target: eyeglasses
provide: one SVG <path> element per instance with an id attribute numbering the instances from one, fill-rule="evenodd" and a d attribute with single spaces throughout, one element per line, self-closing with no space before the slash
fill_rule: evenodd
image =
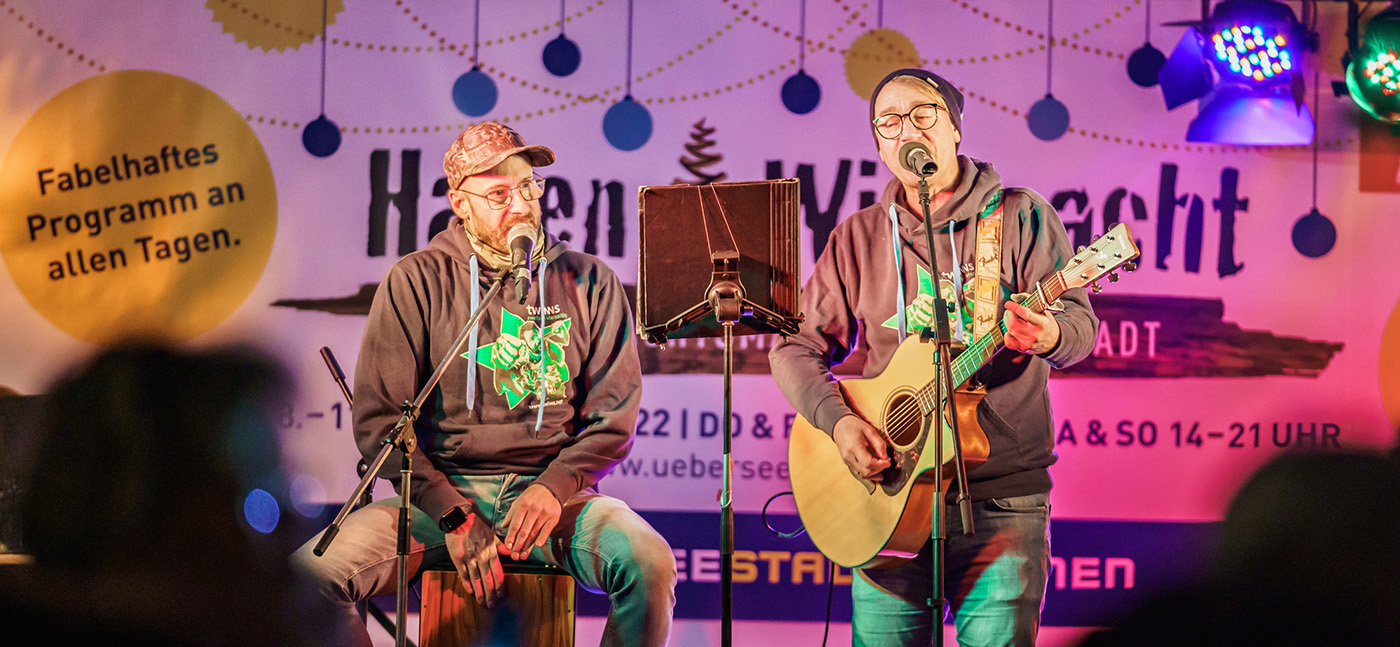
<path id="1" fill-rule="evenodd" d="M 916 129 L 921 131 L 931 129 L 938 121 L 939 110 L 947 110 L 943 106 L 933 103 L 917 105 L 907 113 L 902 114 L 890 113 L 882 115 L 872 121 L 877 134 L 884 139 L 891 140 L 898 138 L 903 130 L 904 117 L 908 117 L 911 124 Z"/>
<path id="2" fill-rule="evenodd" d="M 484 194 L 475 193 L 458 188 L 458 191 L 484 199 L 493 210 L 505 210 L 511 204 L 512 194 L 518 193 L 523 200 L 530 201 L 539 199 L 544 193 L 543 186 L 544 178 L 532 173 L 532 177 L 511 188 L 500 186 L 494 187 Z"/>

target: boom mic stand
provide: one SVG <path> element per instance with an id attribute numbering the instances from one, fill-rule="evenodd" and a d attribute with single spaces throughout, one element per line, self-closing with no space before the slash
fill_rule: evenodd
<path id="1" fill-rule="evenodd" d="M 329 346 L 323 346 L 319 351 L 333 379 L 341 390 L 347 405 L 353 408 L 353 397 L 344 375 Z M 388 633 L 396 632 L 396 623 L 389 619 L 378 606 L 371 601 L 365 601 L 364 613 L 373 617 Z M 365 507 L 373 501 L 373 481 L 370 487 L 362 493 L 358 499 L 354 499 L 356 507 Z M 362 457 L 357 463 L 357 475 L 363 478 L 368 470 L 368 465 Z M 408 647 L 414 647 L 413 643 L 409 640 Z"/>
<path id="2" fill-rule="evenodd" d="M 958 423 L 951 369 L 951 339 L 947 315 L 950 311 L 941 291 L 935 287 L 933 311 L 934 329 L 925 328 L 921 334 L 921 341 L 935 343 L 935 382 L 939 384 L 941 401 L 946 401 L 947 413 L 951 429 L 956 477 L 958 485 L 958 501 L 964 535 L 971 536 L 974 532 Z M 934 435 L 934 450 L 937 457 L 934 468 L 934 479 L 940 489 L 932 504 L 933 594 L 932 604 L 936 621 L 933 645 L 940 647 L 945 643 L 943 634 L 945 598 L 944 570 L 946 523 L 944 512 L 943 439 L 942 423 L 937 417 L 944 414 L 941 405 L 931 423 Z M 918 188 L 928 249 L 930 266 L 936 278 L 938 270 L 937 255 L 930 213 L 930 196 L 926 173 L 919 173 Z"/>
<path id="3" fill-rule="evenodd" d="M 404 401 L 401 418 L 382 443 L 381 449 L 369 466 L 356 490 L 346 501 L 313 550 L 314 555 L 321 557 L 339 532 L 341 525 L 357 502 L 369 489 L 393 449 L 401 453 L 400 501 L 397 532 L 397 562 L 398 584 L 396 596 L 396 647 L 408 647 L 406 631 L 408 574 L 407 562 L 410 533 L 411 456 L 416 447 L 414 425 L 423 404 L 469 337 L 471 331 L 476 328 L 488 305 L 493 301 L 508 275 L 503 273 L 493 280 L 478 307 L 471 315 L 449 352 L 445 355 L 412 402 Z"/>

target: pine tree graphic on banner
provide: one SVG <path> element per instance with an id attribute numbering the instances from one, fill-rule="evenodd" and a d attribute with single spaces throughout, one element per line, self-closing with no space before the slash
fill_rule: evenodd
<path id="1" fill-rule="evenodd" d="M 727 177 L 727 172 L 712 173 L 706 170 L 723 159 L 722 155 L 706 151 L 715 145 L 716 141 L 710 138 L 717 128 L 706 126 L 704 118 L 693 126 L 690 143 L 686 144 L 685 148 L 689 155 L 681 157 L 679 161 L 687 170 L 695 176 L 696 180 L 687 180 L 676 178 L 673 184 L 689 184 L 702 185 L 725 181 Z"/>

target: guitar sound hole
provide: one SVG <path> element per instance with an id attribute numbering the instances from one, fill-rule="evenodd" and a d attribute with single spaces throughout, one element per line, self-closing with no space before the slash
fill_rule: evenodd
<path id="1" fill-rule="evenodd" d="M 922 424 L 922 413 L 916 399 L 909 394 L 897 394 L 888 403 L 885 419 L 885 430 L 896 445 L 905 446 L 916 440 L 921 430 Z"/>

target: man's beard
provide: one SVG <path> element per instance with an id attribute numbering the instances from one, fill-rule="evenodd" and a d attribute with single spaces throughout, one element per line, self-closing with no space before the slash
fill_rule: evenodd
<path id="1" fill-rule="evenodd" d="M 532 212 L 521 217 L 503 222 L 499 228 L 491 228 L 482 226 L 474 219 L 464 219 L 464 226 L 471 235 L 494 251 L 509 255 L 509 242 L 506 237 L 512 227 L 520 223 L 527 223 L 536 231 L 539 227 L 539 220 L 537 215 Z"/>

